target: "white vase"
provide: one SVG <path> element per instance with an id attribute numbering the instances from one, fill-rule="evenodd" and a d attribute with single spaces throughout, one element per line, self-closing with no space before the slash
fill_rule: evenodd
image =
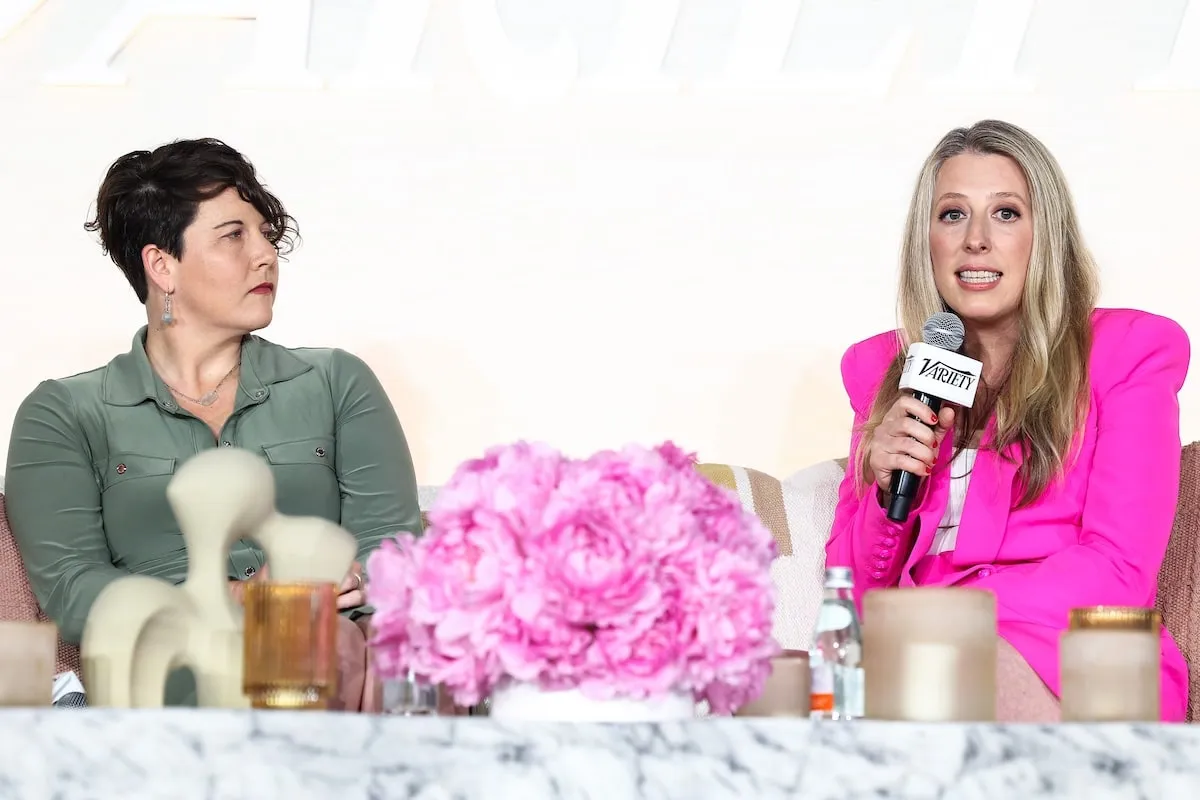
<path id="1" fill-rule="evenodd" d="M 687 719 L 695 716 L 695 703 L 689 694 L 675 692 L 664 696 L 642 699 L 616 698 L 606 700 L 597 700 L 586 697 L 578 689 L 547 691 L 527 683 L 514 683 L 496 688 L 490 699 L 490 718 L 511 721 L 592 722 L 661 722 Z"/>

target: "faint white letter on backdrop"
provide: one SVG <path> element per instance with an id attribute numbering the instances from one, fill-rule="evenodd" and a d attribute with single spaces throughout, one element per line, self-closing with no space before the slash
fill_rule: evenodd
<path id="1" fill-rule="evenodd" d="M 44 0 L 0 0 L 0 41 L 19 26 Z"/>
<path id="2" fill-rule="evenodd" d="M 394 89 L 429 91 L 433 86 L 432 79 L 417 72 L 413 66 L 426 29 L 433 0 L 375 0 L 366 27 L 366 38 L 361 47 L 355 68 L 349 75 L 329 82 L 332 88 L 369 89 L 373 90 Z"/>
<path id="3" fill-rule="evenodd" d="M 1017 63 L 1034 9 L 1034 0 L 1010 0 L 1000 3 L 978 0 L 975 7 L 962 47 L 958 63 L 945 77 L 931 80 L 927 87 L 934 90 L 1011 91 L 1032 91 L 1035 87 L 1035 80 L 1017 74 Z"/>
<path id="4" fill-rule="evenodd" d="M 459 5 L 463 39 L 467 56 L 475 65 L 477 78 L 500 98 L 512 101 L 545 101 L 561 98 L 569 92 L 578 75 L 578 50 L 568 36 L 561 31 L 553 46 L 540 52 L 529 52 L 514 45 L 504 29 L 494 0 L 460 0 Z"/>
<path id="5" fill-rule="evenodd" d="M 725 71 L 718 77 L 697 83 L 701 90 L 723 92 L 766 88 L 815 93 L 843 92 L 858 95 L 873 96 L 885 94 L 889 91 L 910 44 L 914 27 L 909 21 L 896 24 L 885 45 L 877 50 L 862 68 L 850 71 L 842 67 L 787 72 L 783 68 L 785 59 L 794 41 L 799 13 L 803 4 L 795 0 L 763 0 L 742 6 Z M 840 7 L 832 3 L 822 8 L 823 19 L 845 15 L 850 24 L 832 26 L 840 30 L 854 30 L 860 17 L 856 9 Z M 863 42 L 849 41 L 844 45 L 859 50 L 864 50 Z"/>
<path id="6" fill-rule="evenodd" d="M 584 82 L 588 88 L 618 92 L 658 92 L 678 90 L 678 82 L 663 74 L 663 65 L 671 43 L 682 0 L 624 0 L 618 20 L 614 40 L 598 73 L 588 77 Z"/>
<path id="7" fill-rule="evenodd" d="M 866 67 L 856 73 L 836 69 L 808 71 L 797 74 L 804 79 L 799 87 L 807 90 L 826 93 L 841 92 L 872 96 L 883 95 L 890 91 L 896 74 L 907 52 L 913 32 L 911 24 L 901 24 L 888 38 L 886 43 Z"/>
<path id="8" fill-rule="evenodd" d="M 753 89 L 785 83 L 791 78 L 782 72 L 785 59 L 792 43 L 802 0 L 765 0 L 742 4 L 723 73 L 719 78 L 705 82 L 707 88 L 726 90 Z"/>
<path id="9" fill-rule="evenodd" d="M 862 55 L 860 68 L 829 67 L 786 72 L 783 68 L 804 0 L 743 0 L 721 75 L 696 81 L 698 91 L 779 89 L 796 92 L 843 92 L 864 97 L 888 92 L 897 75 L 914 32 L 962 43 L 958 64 L 944 74 L 921 81 L 929 91 L 958 90 L 981 92 L 1036 90 L 1036 75 L 1021 76 L 1016 68 L 1038 0 L 976 0 L 967 28 L 926 12 L 919 0 L 888 0 L 903 10 L 885 46 Z M 466 74 L 500 100 L 551 101 L 568 96 L 573 89 L 621 93 L 674 91 L 680 84 L 663 71 L 675 31 L 682 0 L 623 0 L 612 44 L 598 72 L 580 81 L 577 44 L 564 28 L 551 47 L 531 51 L 513 43 L 501 23 L 495 0 L 456 0 L 453 18 L 458 47 L 441 67 Z M 147 19 L 160 17 L 254 20 L 255 39 L 247 69 L 231 77 L 231 85 L 257 89 L 320 88 L 325 83 L 308 70 L 308 47 L 313 18 L 311 0 L 101 0 L 107 21 L 89 34 L 86 45 L 41 79 L 46 85 L 123 86 L 129 77 L 112 62 Z M 434 80 L 417 72 L 414 63 L 431 15 L 441 6 L 429 0 L 374 0 L 367 6 L 369 18 L 353 72 L 330 83 L 335 88 L 431 90 Z M 1191 0 L 1181 15 L 1167 69 L 1132 84 L 1135 90 L 1200 90 L 1200 0 Z M 0 42 L 45 5 L 44 0 L 0 0 Z M 834 15 L 858 19 L 856 8 L 823 3 L 823 25 Z M 851 37 L 844 47 L 865 47 Z M 1074 35 L 1069 23 L 1057 36 Z M 836 29 L 854 31 L 854 24 L 839 24 Z M 64 24 L 83 24 L 68 15 Z"/>
<path id="10" fill-rule="evenodd" d="M 1200 2 L 1196 0 L 1189 0 L 1176 35 L 1167 69 L 1137 82 L 1134 88 L 1140 90 L 1189 91 L 1200 88 Z"/>
<path id="11" fill-rule="evenodd" d="M 321 83 L 307 71 L 308 45 L 311 21 L 311 0 L 127 0 L 69 65 L 43 76 L 43 83 L 51 85 L 86 86 L 124 86 L 129 77 L 113 67 L 111 62 L 147 19 L 164 16 L 230 19 L 255 19 L 254 61 L 247 70 L 233 79 L 234 85 L 246 88 L 317 88 Z"/>

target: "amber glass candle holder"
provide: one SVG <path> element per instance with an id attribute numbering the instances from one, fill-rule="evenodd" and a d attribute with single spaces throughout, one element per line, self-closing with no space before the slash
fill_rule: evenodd
<path id="1" fill-rule="evenodd" d="M 338 690 L 337 623 L 337 587 L 332 583 L 290 583 L 253 580 L 246 585 L 244 595 L 244 658 L 243 689 L 255 709 L 328 709 Z"/>
<path id="2" fill-rule="evenodd" d="M 0 707 L 35 706 L 49 706 L 52 702 L 57 640 L 57 628 L 52 622 L 0 621 Z"/>
<path id="3" fill-rule="evenodd" d="M 863 662 L 866 684 L 865 711 L 868 719 L 922 722 L 983 722 L 995 720 L 998 645 L 995 597 L 990 591 L 951 587 L 915 587 L 867 591 L 863 601 Z"/>

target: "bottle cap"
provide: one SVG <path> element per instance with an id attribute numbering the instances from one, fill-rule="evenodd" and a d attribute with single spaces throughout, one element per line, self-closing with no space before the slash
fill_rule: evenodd
<path id="1" fill-rule="evenodd" d="M 1092 629 L 1135 631 L 1145 631 L 1159 633 L 1161 622 L 1159 611 L 1150 608 L 1111 606 L 1096 606 L 1071 609 L 1069 619 L 1069 628 L 1073 630 Z"/>
<path id="2" fill-rule="evenodd" d="M 850 567 L 842 566 L 828 567 L 825 571 L 825 588 L 853 588 L 853 582 L 852 571 Z"/>

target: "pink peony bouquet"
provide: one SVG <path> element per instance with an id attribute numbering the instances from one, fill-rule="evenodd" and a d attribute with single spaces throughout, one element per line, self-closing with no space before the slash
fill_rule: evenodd
<path id="1" fill-rule="evenodd" d="M 714 713 L 726 715 L 760 694 L 778 647 L 771 636 L 774 590 L 769 571 L 776 549 L 773 537 L 732 493 L 713 484 L 696 470 L 694 457 L 669 443 L 650 449 L 633 446 L 575 461 L 546 446 L 522 442 L 494 449 L 460 466 L 428 512 L 429 528 L 422 537 L 405 536 L 385 541 L 369 560 L 369 602 L 375 607 L 373 649 L 376 668 L 385 679 L 413 672 L 421 679 L 444 686 L 459 705 L 474 705 L 505 681 L 528 683 L 546 690 L 576 689 L 592 699 L 645 698 L 679 691 L 707 701 Z"/>

